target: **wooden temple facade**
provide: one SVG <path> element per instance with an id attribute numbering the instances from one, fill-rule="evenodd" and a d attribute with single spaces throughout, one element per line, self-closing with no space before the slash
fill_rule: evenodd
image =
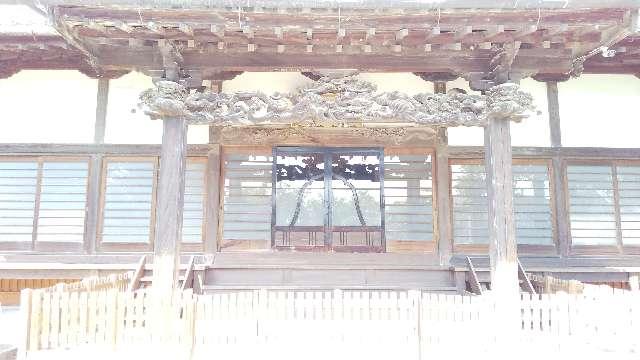
<path id="1" fill-rule="evenodd" d="M 158 287 L 174 287 L 186 268 L 194 271 L 199 290 L 270 288 L 422 289 L 447 292 L 473 291 L 477 283 L 497 291 L 518 291 L 518 259 L 525 272 L 638 288 L 640 257 L 640 149 L 562 147 L 557 84 L 582 74 L 640 74 L 638 3 L 634 1 L 541 2 L 537 1 L 475 1 L 403 2 L 401 8 L 387 1 L 319 2 L 232 1 L 146 2 L 46 0 L 29 5 L 49 18 L 58 35 L 0 34 L 0 78 L 28 69 L 75 69 L 99 80 L 95 144 L 0 144 L 0 277 L 4 291 L 36 285 L 43 279 L 74 279 L 89 275 L 137 270 L 142 283 L 154 280 Z M 104 143 L 105 114 L 109 80 L 137 70 L 153 77 L 156 86 L 140 95 L 140 104 L 151 120 L 164 122 L 163 145 L 117 145 Z M 528 76 L 547 84 L 551 148 L 511 148 L 509 125 L 535 113 L 531 97 L 516 85 Z M 314 82 L 290 94 L 222 93 L 221 84 L 243 72 L 299 71 Z M 379 93 L 371 84 L 352 76 L 357 72 L 410 72 L 434 84 L 435 94 Z M 476 126 L 485 128 L 485 147 L 448 146 L 447 127 Z M 186 129 L 190 124 L 209 124 L 210 144 L 186 145 Z M 461 76 L 477 94 L 446 86 Z"/>

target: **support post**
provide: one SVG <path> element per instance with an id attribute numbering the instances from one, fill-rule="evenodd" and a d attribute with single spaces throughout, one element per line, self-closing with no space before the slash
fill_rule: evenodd
<path id="1" fill-rule="evenodd" d="M 562 147 L 559 106 L 557 81 L 546 81 L 546 88 L 548 107 L 549 118 L 550 140 L 552 147 Z"/>
<path id="2" fill-rule="evenodd" d="M 157 199 L 156 223 L 154 249 L 153 278 L 153 286 L 158 294 L 171 295 L 178 282 L 180 258 L 180 247 L 182 232 L 187 141 L 187 125 L 183 118 L 164 118 L 163 123 L 163 136 L 162 140 Z"/>
<path id="3" fill-rule="evenodd" d="M 520 323 L 519 289 L 517 249 L 513 208 L 512 152 L 510 134 L 510 119 L 492 116 L 489 120 L 485 130 L 485 154 L 488 212 L 489 253 L 490 261 L 491 291 L 491 298 L 495 306 L 493 325 L 496 342 L 496 350 L 501 354 L 513 353 L 510 344 L 514 344 Z"/>
<path id="4" fill-rule="evenodd" d="M 218 247 L 218 233 L 219 217 L 220 195 L 221 156 L 219 144 L 212 145 L 208 154 L 207 170 L 207 191 L 206 214 L 206 233 L 204 247 L 205 254 L 212 254 L 216 252 Z"/>
<path id="5" fill-rule="evenodd" d="M 99 228 L 100 204 L 101 182 L 103 162 L 103 154 L 92 154 L 90 161 L 87 203 L 86 210 L 86 220 L 84 242 L 84 248 L 85 252 L 91 254 L 95 252 L 98 247 L 97 241 Z"/>
<path id="6" fill-rule="evenodd" d="M 436 188 L 438 242 L 439 265 L 449 265 L 453 249 L 453 245 L 451 235 L 451 230 L 450 185 L 450 175 L 447 132 L 447 128 L 439 128 L 437 131 L 436 144 L 436 170 L 435 174 L 437 187 Z"/>
<path id="7" fill-rule="evenodd" d="M 97 99 L 96 106 L 96 113 L 94 135 L 94 143 L 99 144 L 103 144 L 105 137 L 106 120 L 108 100 L 109 86 L 109 78 L 100 78 L 98 81 Z"/>
<path id="8" fill-rule="evenodd" d="M 485 151 L 487 194 L 488 201 L 490 269 L 491 273 L 491 286 L 492 292 L 500 297 L 517 297 L 519 293 L 518 279 L 517 252 L 513 206 L 512 163 L 512 154 L 510 134 L 510 119 L 491 118 L 485 129 Z"/>
<path id="9" fill-rule="evenodd" d="M 566 182 L 566 176 L 563 167 L 563 161 L 559 155 L 555 155 L 552 159 L 553 188 L 555 211 L 557 245 L 559 254 L 564 257 L 569 256 L 571 249 L 569 231 L 569 227 L 567 201 L 569 195 L 567 190 L 564 185 Z"/>

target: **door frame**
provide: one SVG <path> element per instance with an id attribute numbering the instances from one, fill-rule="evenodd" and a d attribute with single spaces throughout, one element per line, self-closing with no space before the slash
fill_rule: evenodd
<path id="1" fill-rule="evenodd" d="M 332 186 L 333 175 L 332 168 L 334 154 L 373 155 L 377 157 L 379 162 L 379 186 L 380 224 L 379 228 L 380 236 L 380 247 L 364 246 L 353 247 L 345 246 L 341 247 L 341 251 L 362 252 L 386 252 L 385 228 L 384 177 L 384 147 L 350 147 L 274 146 L 272 150 L 273 161 L 272 166 L 272 203 L 271 226 L 271 248 L 281 250 L 310 250 L 335 251 L 336 247 L 333 241 L 334 228 L 332 224 L 333 199 Z M 276 234 L 278 230 L 282 231 L 282 226 L 276 225 L 277 213 L 277 168 L 278 156 L 289 155 L 301 155 L 310 153 L 322 154 L 324 159 L 324 195 L 323 200 L 324 216 L 322 229 L 324 234 L 323 246 L 300 247 L 292 246 L 277 246 L 276 241 Z M 317 231 L 316 227 L 309 227 L 312 231 Z M 299 226 L 304 230 L 305 226 Z"/>

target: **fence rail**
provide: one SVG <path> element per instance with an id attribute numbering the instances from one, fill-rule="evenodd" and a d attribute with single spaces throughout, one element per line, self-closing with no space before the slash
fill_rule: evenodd
<path id="1" fill-rule="evenodd" d="M 133 272 L 125 272 L 127 273 L 116 274 L 112 274 L 108 276 L 100 277 L 89 277 L 76 282 L 65 283 L 61 283 L 45 288 L 41 289 L 41 291 L 52 292 L 87 292 L 107 290 L 117 290 L 122 291 L 126 290 L 133 276 Z"/>
<path id="2" fill-rule="evenodd" d="M 79 292 L 24 290 L 22 302 L 27 326 L 25 349 L 31 351 L 96 345 L 114 349 L 153 343 L 173 344 L 194 354 L 222 354 L 226 351 L 238 357 L 238 352 L 250 349 L 306 349 L 323 344 L 316 352 L 359 350 L 357 354 L 363 357 L 365 351 L 377 356 L 387 354 L 400 358 L 419 358 L 437 349 L 487 351 L 499 341 L 493 333 L 496 307 L 491 295 L 467 296 L 425 293 L 418 291 L 233 291 L 196 296 L 190 290 L 177 292 L 173 304 L 156 308 L 149 289 L 130 292 L 110 289 L 98 291 Z M 571 346 L 606 351 L 640 351 L 638 336 L 640 332 L 640 296 L 633 291 L 591 294 L 522 294 L 520 301 L 520 315 L 513 317 L 516 321 L 514 340 L 520 344 L 555 349 Z M 153 325 L 159 313 L 168 314 L 161 325 Z"/>

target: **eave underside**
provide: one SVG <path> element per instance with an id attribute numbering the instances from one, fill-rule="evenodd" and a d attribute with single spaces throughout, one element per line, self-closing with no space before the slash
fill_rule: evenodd
<path id="1" fill-rule="evenodd" d="M 22 69 L 78 69 L 97 76 L 136 70 L 161 79 L 167 63 L 166 48 L 172 48 L 178 55 L 173 58 L 185 75 L 197 81 L 214 78 L 225 71 L 310 71 L 320 69 L 355 69 L 372 72 L 407 72 L 452 74 L 470 79 L 479 78 L 490 80 L 499 77 L 521 78 L 538 74 L 565 76 L 579 72 L 584 63 L 584 73 L 640 73 L 639 39 L 635 34 L 637 10 L 623 8 L 585 9 L 478 10 L 458 9 L 441 10 L 425 9 L 416 10 L 328 9 L 278 9 L 252 8 L 240 9 L 220 8 L 203 10 L 193 9 L 140 9 L 81 6 L 53 6 L 48 9 L 49 18 L 61 36 L 29 34 L 0 34 L 0 63 L 3 75 L 10 75 Z M 604 58 L 598 48 L 615 49 L 615 56 Z"/>

